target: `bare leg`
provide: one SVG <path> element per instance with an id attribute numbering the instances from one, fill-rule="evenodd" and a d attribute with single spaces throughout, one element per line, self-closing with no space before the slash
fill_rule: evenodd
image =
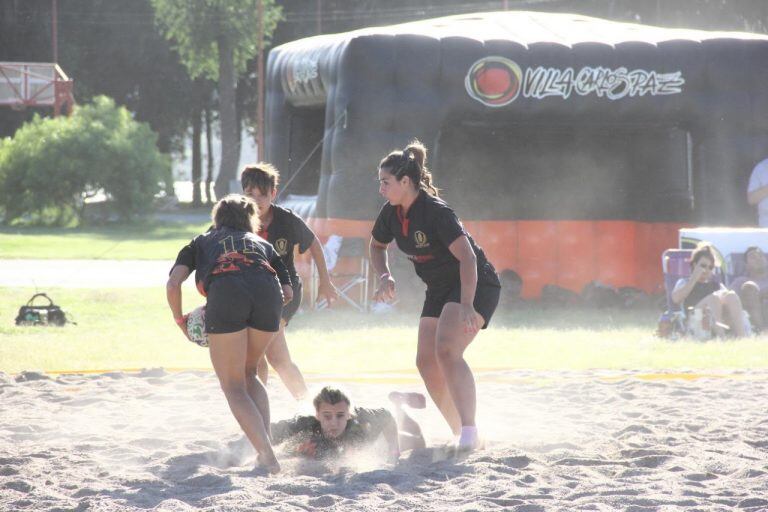
<path id="1" fill-rule="evenodd" d="M 423 449 L 426 445 L 421 429 L 417 422 L 410 417 L 403 409 L 403 405 L 407 405 L 411 407 L 422 408 L 426 407 L 425 398 L 421 393 L 405 393 L 391 392 L 389 397 L 395 408 L 395 417 L 398 428 L 399 440 L 399 445 L 401 450 Z"/>
<path id="2" fill-rule="evenodd" d="M 284 327 L 286 325 L 281 321 L 280 329 L 272 342 L 267 349 L 266 358 L 270 365 L 274 368 L 289 391 L 297 401 L 304 398 L 308 392 L 306 384 L 302 374 L 297 366 L 292 360 L 287 346 Z"/>
<path id="3" fill-rule="evenodd" d="M 460 304 L 449 302 L 444 307 L 438 322 L 436 341 L 436 347 L 437 359 L 445 377 L 451 397 L 460 417 L 462 427 L 475 427 L 476 399 L 476 393 L 474 377 L 463 356 L 465 350 L 475 337 L 477 333 L 466 333 L 461 318 Z M 481 325 L 485 321 L 479 317 Z"/>
<path id="4" fill-rule="evenodd" d="M 437 318 L 424 317 L 420 319 L 416 364 L 430 396 L 446 420 L 454 435 L 460 435 L 462 423 L 458 412 L 453 402 L 442 368 L 438 361 L 436 348 L 437 344 L 436 337 L 438 322 Z"/>
<path id="5" fill-rule="evenodd" d="M 257 362 L 255 367 L 253 370 L 263 385 L 267 384 L 269 373 L 269 367 L 266 358 L 266 356 L 262 356 Z"/>
<path id="6" fill-rule="evenodd" d="M 753 326 L 758 330 L 762 330 L 764 320 L 762 302 L 760 295 L 760 290 L 756 283 L 748 281 L 744 283 L 739 291 L 743 307 L 748 313 Z"/>
<path id="7" fill-rule="evenodd" d="M 257 400 L 252 399 L 246 377 L 246 361 L 248 350 L 252 348 L 263 353 L 274 334 L 250 329 L 244 329 L 235 333 L 219 334 L 209 334 L 211 360 L 223 391 L 233 415 L 258 453 L 259 460 L 264 462 L 271 473 L 277 473 L 280 469 L 274 454 L 265 425 L 259 402 L 266 401 L 268 414 L 268 402 L 264 388 L 258 380 L 252 379 L 261 389 L 255 389 Z"/>
<path id="8" fill-rule="evenodd" d="M 714 293 L 702 299 L 695 307 L 698 308 L 708 308 L 715 323 L 723 323 L 723 306 L 720 298 Z M 716 324 L 713 328 L 713 333 L 719 337 L 724 337 L 726 333 L 724 329 Z"/>
<path id="9" fill-rule="evenodd" d="M 744 327 L 743 316 L 743 310 L 741 301 L 735 291 L 729 291 L 722 294 L 721 298 L 724 310 L 728 317 L 729 321 L 728 323 L 734 333 L 738 337 L 743 337 L 746 335 Z"/>

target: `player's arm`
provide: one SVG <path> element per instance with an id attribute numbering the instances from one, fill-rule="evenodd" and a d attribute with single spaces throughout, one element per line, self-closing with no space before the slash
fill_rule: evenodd
<path id="1" fill-rule="evenodd" d="M 388 452 L 389 462 L 396 463 L 400 456 L 399 435 L 397 425 L 395 420 L 390 413 L 383 423 L 382 434 L 388 446 Z"/>
<path id="2" fill-rule="evenodd" d="M 329 306 L 338 299 L 338 291 L 332 283 L 328 271 L 323 249 L 317 237 L 315 237 L 309 248 L 310 253 L 318 272 L 318 299 L 325 299 Z"/>
<path id="3" fill-rule="evenodd" d="M 469 332 L 477 332 L 482 326 L 474 309 L 473 305 L 477 283 L 477 257 L 466 235 L 461 235 L 452 242 L 448 247 L 451 253 L 459 262 L 461 287 L 460 302 L 462 309 L 462 319 L 465 324 L 466 328 Z"/>
<path id="4" fill-rule="evenodd" d="M 166 286 L 166 295 L 168 304 L 172 312 L 175 321 L 187 336 L 185 318 L 183 314 L 182 305 L 182 296 L 181 287 L 184 281 L 187 279 L 191 272 L 190 268 L 185 265 L 175 265 L 171 271 Z"/>
<path id="5" fill-rule="evenodd" d="M 293 290 L 289 272 L 281 257 L 272 249 L 270 264 L 277 274 L 278 279 L 281 285 L 283 296 L 283 304 L 288 304 L 293 298 Z"/>
<path id="6" fill-rule="evenodd" d="M 370 260 L 377 278 L 377 286 L 373 297 L 374 301 L 381 301 L 388 302 L 395 298 L 395 282 L 390 272 L 388 264 L 387 245 L 371 237 L 369 245 Z"/>

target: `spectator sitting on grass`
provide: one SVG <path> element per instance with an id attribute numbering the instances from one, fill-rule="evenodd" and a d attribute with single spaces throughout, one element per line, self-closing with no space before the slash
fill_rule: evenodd
<path id="1" fill-rule="evenodd" d="M 745 337 L 745 328 L 742 305 L 738 295 L 713 278 L 715 265 L 714 253 L 710 245 L 703 243 L 698 246 L 691 255 L 691 277 L 679 279 L 672 292 L 672 299 L 675 304 L 682 305 L 685 312 L 690 308 L 699 309 L 708 309 L 714 321 L 713 332 L 721 338 L 726 333 L 723 325 L 727 326 L 736 337 Z"/>

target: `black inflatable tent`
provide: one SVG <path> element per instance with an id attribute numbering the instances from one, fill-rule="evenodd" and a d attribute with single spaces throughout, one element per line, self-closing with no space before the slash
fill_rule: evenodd
<path id="1" fill-rule="evenodd" d="M 663 249 L 677 244 L 677 229 L 685 224 L 749 224 L 754 216 L 744 198 L 751 167 L 768 152 L 768 39 L 765 35 L 669 29 L 609 21 L 576 15 L 532 12 L 492 12 L 450 17 L 302 39 L 272 49 L 268 60 L 266 158 L 281 170 L 289 193 L 316 196 L 311 217 L 320 235 L 365 236 L 383 200 L 377 195 L 376 166 L 380 158 L 416 137 L 426 143 L 438 185 L 500 270 L 511 266 L 523 275 L 526 296 L 536 295 L 545 283 L 557 284 L 576 290 L 595 278 L 617 286 L 632 285 L 651 291 L 661 282 L 659 258 Z"/>

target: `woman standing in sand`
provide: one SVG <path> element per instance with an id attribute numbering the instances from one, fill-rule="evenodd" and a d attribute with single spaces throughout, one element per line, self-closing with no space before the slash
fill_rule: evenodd
<path id="1" fill-rule="evenodd" d="M 370 243 L 371 261 L 379 281 L 373 300 L 391 301 L 395 295 L 395 282 L 389 271 L 386 248 L 393 239 L 413 263 L 417 274 L 427 286 L 418 333 L 417 366 L 430 395 L 459 441 L 459 448 L 470 449 L 479 446 L 475 420 L 476 408 L 476 393 L 473 375 L 462 354 L 480 330 L 487 327 L 498 303 L 500 292 L 500 284 L 497 274 L 481 249 L 467 232 L 451 208 L 438 197 L 438 191 L 426 166 L 426 149 L 419 141 L 414 141 L 401 151 L 393 151 L 380 162 L 378 172 L 381 194 L 387 200 L 375 222 Z"/>
<path id="2" fill-rule="evenodd" d="M 270 414 L 268 397 L 265 388 L 255 376 L 256 368 L 247 366 L 247 361 L 258 361 L 264 354 L 279 329 L 282 303 L 291 299 L 292 293 L 288 271 L 271 244 L 255 234 L 259 227 L 256 203 L 248 198 L 238 195 L 230 195 L 219 201 L 212 210 L 213 228 L 194 239 L 179 252 L 167 283 L 167 300 L 176 322 L 186 335 L 186 318 L 183 314 L 181 285 L 196 268 L 202 290 L 207 297 L 205 324 L 209 341 L 211 361 L 232 413 L 258 453 L 258 464 L 273 474 L 280 470 L 269 439 Z"/>
<path id="3" fill-rule="evenodd" d="M 268 371 L 267 361 L 276 370 L 281 379 L 296 400 L 302 400 L 307 392 L 307 387 L 299 369 L 292 359 L 286 342 L 285 329 L 292 318 L 299 308 L 302 298 L 302 284 L 294 264 L 294 248 L 298 247 L 299 254 L 309 250 L 318 272 L 318 298 L 323 298 L 330 306 L 338 297 L 338 292 L 331 282 L 322 247 L 314 233 L 301 218 L 290 210 L 274 204 L 279 180 L 279 172 L 270 164 L 264 162 L 246 166 L 241 173 L 242 192 L 256 203 L 261 226 L 258 234 L 273 245 L 290 273 L 293 290 L 293 299 L 283 307 L 280 328 L 274 340 L 268 348 L 265 356 L 258 361 L 258 375 L 263 383 L 267 383 Z"/>

